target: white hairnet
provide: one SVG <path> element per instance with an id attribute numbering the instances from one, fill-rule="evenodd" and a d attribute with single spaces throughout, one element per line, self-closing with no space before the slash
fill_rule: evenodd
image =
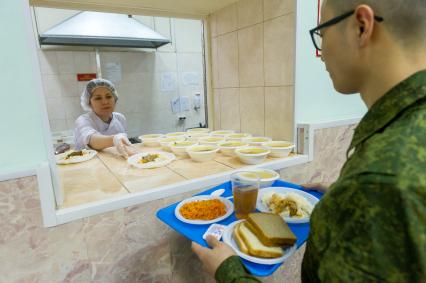
<path id="1" fill-rule="evenodd" d="M 90 81 L 89 82 L 86 86 L 86 87 L 81 96 L 81 105 L 83 109 L 84 110 L 88 112 L 92 110 L 91 106 L 90 105 L 90 99 L 95 89 L 101 87 L 105 87 L 109 89 L 114 97 L 116 102 L 118 100 L 118 96 L 117 92 L 113 83 L 105 79 L 98 78 Z"/>

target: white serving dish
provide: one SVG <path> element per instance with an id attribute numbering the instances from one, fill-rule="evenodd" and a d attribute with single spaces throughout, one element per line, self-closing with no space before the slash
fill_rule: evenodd
<path id="1" fill-rule="evenodd" d="M 241 161 L 242 162 L 246 164 L 254 165 L 262 163 L 267 157 L 270 152 L 270 151 L 261 147 L 257 147 L 249 146 L 250 147 L 245 147 L 236 149 L 235 152 L 238 157 Z"/>
<path id="2" fill-rule="evenodd" d="M 199 162 L 203 162 L 212 160 L 215 156 L 219 149 L 217 146 L 213 145 L 194 145 L 187 148 L 186 147 L 186 151 L 191 158 L 193 160 Z"/>
<path id="3" fill-rule="evenodd" d="M 255 168 L 257 169 L 246 169 L 243 171 L 251 171 L 256 174 L 256 175 L 252 177 L 258 178 L 256 177 L 257 175 L 260 179 L 260 188 L 262 188 L 271 187 L 272 185 L 280 176 L 276 171 L 267 169 L 259 168 Z M 245 177 L 244 173 L 240 176 Z M 249 178 L 253 176 L 247 176 Z M 249 174 L 251 173 L 246 173 Z"/>
<path id="4" fill-rule="evenodd" d="M 71 153 L 76 150 L 69 150 L 63 153 L 56 155 L 55 154 L 56 163 L 60 165 L 79 163 L 87 161 L 91 159 L 97 155 L 97 151 L 93 150 L 83 149 L 82 152 L 83 156 L 73 156 L 66 159 L 65 158 Z"/>
<path id="5" fill-rule="evenodd" d="M 166 151 L 171 151 L 170 147 L 170 143 L 178 141 L 184 141 L 185 139 L 185 137 L 183 136 L 176 136 L 172 137 L 165 137 L 160 139 L 160 144 L 163 150 Z"/>
<path id="6" fill-rule="evenodd" d="M 226 141 L 218 144 L 222 153 L 227 156 L 234 157 L 236 156 L 235 151 L 235 149 L 248 146 L 248 143 L 247 143 L 240 141 Z"/>
<path id="7" fill-rule="evenodd" d="M 301 190 L 291 188 L 283 187 L 267 187 L 259 190 L 257 200 L 256 207 L 259 211 L 263 212 L 272 213 L 268 206 L 263 203 L 262 200 L 263 197 L 266 193 L 273 192 L 285 194 L 292 192 L 297 194 L 303 197 L 314 207 L 319 201 L 319 199 L 312 195 L 308 193 Z M 282 217 L 286 223 L 306 223 L 310 221 L 310 217 L 299 218 L 297 217 Z"/>
<path id="8" fill-rule="evenodd" d="M 160 139 L 164 137 L 164 135 L 162 134 L 146 134 L 148 135 L 143 135 L 139 136 L 139 139 L 141 139 L 144 146 L 151 147 L 159 147 L 160 145 Z"/>
<path id="9" fill-rule="evenodd" d="M 225 219 L 230 216 L 233 212 L 234 210 L 234 206 L 232 202 L 225 198 L 216 196 L 208 195 L 198 195 L 200 196 L 195 196 L 184 200 L 179 203 L 176 207 L 175 210 L 175 214 L 176 218 L 185 223 L 197 225 L 204 225 L 213 223 L 218 222 Z M 189 202 L 203 200 L 211 200 L 214 199 L 218 199 L 224 203 L 226 207 L 226 214 L 222 216 L 215 219 L 209 220 L 193 220 L 187 219 L 182 216 L 180 212 L 180 208 L 185 204 Z"/>
<path id="10" fill-rule="evenodd" d="M 251 146 L 262 146 L 263 144 L 263 143 L 272 141 L 272 139 L 268 137 L 248 137 L 250 138 L 243 139 L 243 141 L 248 143 Z"/>
<path id="11" fill-rule="evenodd" d="M 175 155 L 171 153 L 152 151 L 154 152 L 146 152 L 140 153 L 133 155 L 127 159 L 128 164 L 129 164 L 137 168 L 144 169 L 156 168 L 165 166 L 174 160 L 175 160 Z M 159 156 L 155 161 L 144 163 L 139 163 L 140 159 L 150 154 L 158 154 Z"/>
<path id="12" fill-rule="evenodd" d="M 199 138 L 198 142 L 201 144 L 208 145 L 217 145 L 222 142 L 226 141 L 225 137 L 221 136 L 207 136 L 209 137 L 205 137 Z"/>
<path id="13" fill-rule="evenodd" d="M 269 142 L 263 143 L 263 147 L 271 151 L 269 155 L 272 157 L 280 158 L 281 157 L 287 157 L 291 152 L 294 148 L 294 144 L 290 142 L 286 141 L 273 141 Z"/>
<path id="14" fill-rule="evenodd" d="M 187 154 L 186 149 L 191 146 L 196 145 L 197 143 L 193 141 L 179 141 L 177 142 L 171 142 L 169 145 L 169 146 L 173 153 L 180 156 L 187 156 Z"/>
<path id="15" fill-rule="evenodd" d="M 230 134 L 226 136 L 227 141 L 228 140 L 232 140 L 241 141 L 244 139 L 251 137 L 252 135 L 248 133 L 232 133 L 234 134 Z"/>
<path id="16" fill-rule="evenodd" d="M 297 247 L 296 243 L 290 247 L 283 248 L 283 256 L 275 258 L 264 258 L 252 256 L 244 253 L 240 250 L 238 245 L 235 241 L 233 236 L 233 232 L 235 225 L 245 220 L 238 220 L 229 224 L 228 224 L 224 232 L 223 237 L 223 242 L 227 244 L 233 248 L 237 255 L 244 259 L 255 263 L 267 265 L 272 265 L 277 264 L 283 262 L 291 256 L 293 255 Z"/>

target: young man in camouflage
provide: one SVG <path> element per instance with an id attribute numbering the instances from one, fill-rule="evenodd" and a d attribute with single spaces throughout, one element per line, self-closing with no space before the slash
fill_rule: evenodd
<path id="1" fill-rule="evenodd" d="M 311 217 L 311 229 L 302 266 L 302 282 L 426 282 L 426 0 L 325 0 L 321 12 L 321 25 L 311 32 L 316 48 L 321 49 L 322 57 L 336 90 L 345 94 L 360 93 L 369 110 L 356 129 L 348 153 L 348 158 L 337 181 L 332 185 L 316 207 Z M 230 247 L 209 237 L 208 241 L 212 249 L 204 248 L 193 242 L 193 250 L 203 262 L 208 271 L 215 276 L 218 282 L 259 282 L 256 278 L 249 275 Z"/>

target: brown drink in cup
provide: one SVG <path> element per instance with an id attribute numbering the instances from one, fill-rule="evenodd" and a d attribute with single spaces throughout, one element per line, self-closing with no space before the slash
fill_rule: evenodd
<path id="1" fill-rule="evenodd" d="M 234 207 L 235 213 L 237 218 L 242 219 L 246 219 L 249 213 L 254 212 L 256 208 L 256 205 L 260 179 L 256 173 L 248 171 L 240 171 L 231 175 L 231 179 L 232 187 L 234 202 Z"/>

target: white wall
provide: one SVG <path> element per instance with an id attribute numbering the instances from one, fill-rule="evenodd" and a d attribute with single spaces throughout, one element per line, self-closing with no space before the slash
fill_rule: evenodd
<path id="1" fill-rule="evenodd" d="M 120 97 L 116 110 L 126 116 L 128 124 L 128 135 L 137 136 L 141 134 L 178 131 L 205 123 L 204 107 L 197 111 L 193 109 L 192 100 L 195 93 L 200 93 L 204 99 L 202 40 L 202 28 L 201 21 L 197 20 L 174 19 L 157 17 L 135 16 L 136 19 L 144 23 L 171 40 L 172 42 L 160 48 L 155 52 L 145 52 L 140 50 L 104 48 L 100 52 L 102 76 L 108 80 L 107 66 L 111 63 L 118 63 L 121 69 L 121 79 L 116 82 L 116 87 Z M 75 119 L 83 113 L 80 104 L 80 95 L 87 82 L 77 82 L 76 73 L 96 73 L 96 63 L 94 51 L 86 51 L 80 48 L 66 47 L 65 51 L 48 49 L 39 50 L 43 83 L 45 91 L 50 124 L 53 132 L 73 130 Z M 35 8 L 40 30 L 44 30 L 71 15 L 73 11 L 42 8 Z M 171 112 L 170 100 L 180 96 L 189 96 L 191 104 L 190 110 L 182 112 L 187 118 L 183 124 L 178 122 L 178 115 Z M 165 90 L 161 88 L 161 77 L 166 73 L 171 74 L 175 81 L 176 86 L 174 90 Z M 183 75 L 194 72 L 198 77 L 197 83 L 193 85 L 187 85 L 183 83 Z"/>
<path id="2" fill-rule="evenodd" d="M 0 94 L 1 98 L 0 109 L 0 175 L 34 167 L 41 162 L 47 160 L 47 153 L 46 142 L 43 138 L 43 130 L 42 123 L 44 107 L 40 102 L 41 88 L 39 80 L 40 74 L 36 67 L 35 43 L 31 39 L 31 30 L 28 30 L 30 18 L 29 17 L 29 9 L 23 5 L 29 5 L 27 1 L 8 0 L 2 2 L 0 10 L 0 37 L 2 41 L 0 48 L 0 84 L 2 88 Z"/>
<path id="3" fill-rule="evenodd" d="M 359 95 L 344 95 L 337 93 L 334 89 L 330 78 L 325 69 L 325 65 L 320 59 L 315 56 L 315 49 L 313 45 L 308 31 L 317 25 L 317 0 L 297 0 L 297 8 L 296 71 L 295 108 L 296 123 L 325 122 L 337 120 L 362 117 L 365 114 L 366 108 Z"/>

